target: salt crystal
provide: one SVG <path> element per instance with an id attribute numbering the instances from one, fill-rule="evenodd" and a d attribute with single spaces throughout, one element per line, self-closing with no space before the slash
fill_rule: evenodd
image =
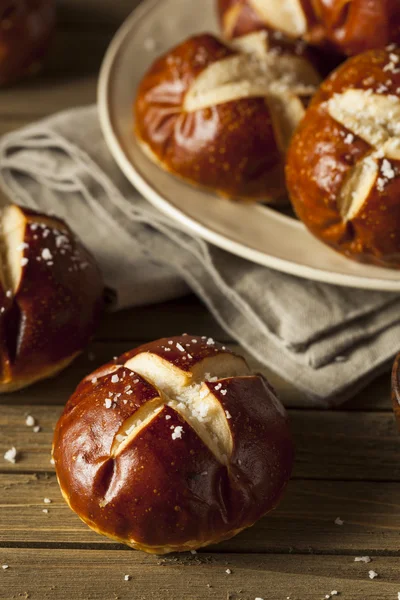
<path id="1" fill-rule="evenodd" d="M 179 351 L 184 352 L 185 352 L 185 350 L 183 346 L 179 343 L 177 343 L 176 346 Z"/>
<path id="2" fill-rule="evenodd" d="M 17 451 L 15 447 L 13 447 L 11 448 L 5 452 L 4 457 L 5 460 L 12 463 L 16 463 L 17 461 Z"/>
<path id="3" fill-rule="evenodd" d="M 227 574 L 231 574 L 232 573 L 231 569 L 227 568 L 226 571 Z"/>
<path id="4" fill-rule="evenodd" d="M 125 581 L 129 581 L 131 578 L 131 576 L 129 575 L 125 575 L 124 578 Z"/>
<path id="5" fill-rule="evenodd" d="M 96 384 L 98 380 L 97 377 L 93 377 L 91 380 L 92 385 L 93 384 Z"/>
<path id="6" fill-rule="evenodd" d="M 369 577 L 371 580 L 377 577 L 378 577 L 378 572 L 377 574 L 374 570 L 370 570 L 368 574 L 369 574 Z"/>
<path id="7" fill-rule="evenodd" d="M 197 554 L 197 551 L 195 550 L 190 550 L 191 554 L 193 555 Z"/>
<path id="8" fill-rule="evenodd" d="M 113 383 L 117 383 L 119 380 L 119 376 L 115 374 L 113 376 L 112 374 L 111 381 Z"/>
<path id="9" fill-rule="evenodd" d="M 7 298 L 11 298 L 12 296 L 12 292 L 11 290 L 7 290 L 6 295 Z"/>
<path id="10" fill-rule="evenodd" d="M 368 556 L 359 556 L 361 557 L 356 557 L 354 558 L 354 562 L 360 562 L 367 563 L 371 562 L 371 558 Z"/>
<path id="11" fill-rule="evenodd" d="M 340 526 L 344 524 L 344 521 L 339 517 L 337 517 L 334 522 L 335 524 Z"/>
<path id="12" fill-rule="evenodd" d="M 46 260 L 51 261 L 53 257 L 49 249 L 48 248 L 44 248 L 42 251 L 41 255 L 44 260 Z"/>
<path id="13" fill-rule="evenodd" d="M 29 261 L 28 260 L 26 257 L 23 257 L 21 260 L 21 265 L 22 267 L 27 265 Z"/>
<path id="14" fill-rule="evenodd" d="M 165 418 L 167 420 L 171 419 L 171 415 L 166 415 Z"/>
<path id="15" fill-rule="evenodd" d="M 49 514 L 49 510 L 45 508 L 45 509 L 42 510 L 42 512 L 47 514 L 48 512 Z"/>
<path id="16" fill-rule="evenodd" d="M 221 395 L 225 396 L 227 394 L 227 390 L 225 389 L 220 391 Z"/>
<path id="17" fill-rule="evenodd" d="M 230 413 L 228 413 L 230 412 L 226 410 L 225 413 L 227 419 L 231 419 L 232 418 Z"/>
<path id="18" fill-rule="evenodd" d="M 182 426 L 177 426 L 173 428 L 175 429 L 174 430 L 171 436 L 173 440 L 180 438 L 182 438 L 183 428 Z"/>
<path id="19" fill-rule="evenodd" d="M 45 504 L 50 504 L 52 501 L 50 498 L 46 497 L 45 497 L 43 501 Z"/>
<path id="20" fill-rule="evenodd" d="M 35 420 L 33 416 L 29 415 L 26 417 L 25 424 L 29 427 L 33 427 L 35 424 Z"/>
<path id="21" fill-rule="evenodd" d="M 36 433 L 40 432 L 41 431 L 41 427 L 39 425 L 35 425 L 33 428 L 33 432 Z"/>
<path id="22" fill-rule="evenodd" d="M 7 564 L 3 564 L 2 567 L 3 570 L 7 570 L 9 567 L 9 565 Z"/>
<path id="23" fill-rule="evenodd" d="M 112 402 L 110 398 L 107 398 L 104 403 L 105 408 L 107 408 L 107 409 L 111 408 L 112 404 Z"/>

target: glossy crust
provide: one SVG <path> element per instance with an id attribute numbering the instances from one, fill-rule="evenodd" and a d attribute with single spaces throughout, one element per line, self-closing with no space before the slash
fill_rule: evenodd
<path id="1" fill-rule="evenodd" d="M 53 453 L 59 483 L 64 497 L 72 509 L 94 530 L 133 547 L 152 553 L 163 553 L 193 549 L 229 538 L 253 523 L 276 505 L 290 476 L 293 458 L 293 451 L 285 411 L 264 379 L 250 374 L 244 361 L 213 341 L 185 335 L 180 337 L 162 339 L 125 354 L 84 379 L 68 402 L 55 430 Z M 247 374 L 204 382 L 202 395 L 210 394 L 224 429 L 230 434 L 231 446 L 224 460 L 207 444 L 202 434 L 203 427 L 212 425 L 190 420 L 182 411 L 181 405 L 171 406 L 171 391 L 167 397 L 163 382 L 158 386 L 124 365 L 130 358 L 151 356 L 150 362 L 158 360 L 190 381 L 201 364 L 213 373 L 212 363 L 230 360 Z M 115 451 L 114 446 L 124 424 L 137 411 L 149 406 L 159 407 L 157 411 Z M 112 397 L 112 406 L 106 409 L 105 400 Z"/>
<path id="2" fill-rule="evenodd" d="M 197 186 L 205 187 L 222 196 L 240 200 L 261 201 L 274 203 L 286 202 L 283 162 L 284 149 L 280 147 L 269 107 L 264 96 L 254 97 L 244 97 L 191 111 L 185 110 L 185 99 L 198 77 L 211 65 L 240 53 L 211 35 L 203 34 L 190 38 L 157 60 L 146 74 L 139 87 L 134 108 L 136 135 L 142 147 L 156 163 L 166 170 Z M 278 54 L 292 55 L 297 52 L 293 45 L 269 40 L 269 45 Z"/>
<path id="3" fill-rule="evenodd" d="M 3 227 L 1 243 L 2 255 L 2 272 L 0 294 L 0 392 L 9 392 L 25 387 L 38 380 L 54 375 L 69 364 L 86 346 L 98 322 L 103 304 L 103 282 L 95 261 L 63 221 L 19 207 L 14 206 L 10 209 L 18 218 L 20 229 L 18 237 L 9 237 L 14 232 L 4 231 L 4 217 L 1 223 Z M 17 281 L 12 282 L 6 264 L 6 253 L 20 271 Z"/>
<path id="4" fill-rule="evenodd" d="M 400 265 L 400 161 L 393 158 L 387 159 L 379 144 L 375 149 L 362 137 L 333 118 L 328 111 L 329 102 L 352 89 L 366 91 L 365 98 L 377 96 L 394 102 L 396 106 L 400 95 L 400 53 L 397 48 L 371 51 L 351 58 L 325 81 L 316 95 L 303 120 L 292 139 L 288 153 L 286 171 L 289 194 L 296 213 L 314 235 L 338 251 L 355 260 L 398 269 Z M 378 178 L 359 209 L 350 219 L 345 220 L 340 211 L 339 198 L 356 165 L 372 154 L 379 170 Z M 395 128 L 395 119 L 388 110 L 384 117 L 387 121 L 386 126 Z M 363 111 L 360 105 L 358 113 L 359 123 L 363 121 Z M 400 136 L 395 132 L 394 137 L 397 145 Z M 373 122 L 380 123 L 376 117 Z"/>
<path id="5" fill-rule="evenodd" d="M 22 77 L 37 73 L 41 66 L 45 57 L 54 32 L 55 22 L 55 0 L 5 0 L 1 2 L 0 13 L 0 85 L 7 85 Z"/>
<path id="6" fill-rule="evenodd" d="M 344 55 L 351 56 L 372 49 L 382 47 L 388 44 L 400 42 L 400 3 L 396 0 L 299 0 L 305 18 L 306 26 L 300 37 L 308 43 L 319 47 L 334 55 Z M 226 36 L 230 38 L 242 35 L 265 28 L 271 30 L 271 25 L 257 10 L 252 0 L 217 0 L 217 8 L 222 30 Z M 265 5 L 272 4 L 271 0 L 265 0 Z"/>

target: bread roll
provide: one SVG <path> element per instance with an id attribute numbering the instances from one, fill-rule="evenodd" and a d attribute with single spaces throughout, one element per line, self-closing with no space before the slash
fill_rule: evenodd
<path id="1" fill-rule="evenodd" d="M 0 281 L 0 393 L 13 391 L 27 386 L 37 381 L 54 375 L 64 368 L 85 348 L 98 322 L 103 302 L 103 284 L 99 270 L 93 258 L 81 244 L 63 221 L 14 205 L 9 205 L 0 216 L 1 258 Z"/>
<path id="2" fill-rule="evenodd" d="M 394 42 L 400 42 L 400 2 L 396 0 L 218 0 L 218 10 L 224 35 L 229 38 L 239 36 L 262 29 L 278 32 L 287 36 L 300 39 L 334 54 L 350 56 Z"/>
<path id="3" fill-rule="evenodd" d="M 2 0 L 0 8 L 0 85 L 7 85 L 24 76 L 35 74 L 41 67 L 53 35 L 55 24 L 55 0 Z"/>
<path id="4" fill-rule="evenodd" d="M 313 234 L 336 250 L 355 260 L 393 268 L 400 268 L 400 51 L 396 46 L 387 49 L 373 50 L 350 59 L 325 81 L 318 92 L 293 138 L 288 154 L 286 171 L 289 194 L 296 212 Z"/>
<path id="5" fill-rule="evenodd" d="M 185 335 L 152 342 L 122 355 L 84 379 L 68 402 L 55 430 L 53 452 L 58 480 L 65 500 L 84 522 L 97 532 L 135 548 L 157 554 L 191 550 L 232 537 L 276 506 L 290 476 L 293 458 L 293 449 L 285 412 L 272 389 L 262 376 L 252 374 L 244 359 L 209 338 Z"/>
<path id="6" fill-rule="evenodd" d="M 296 55 L 294 45 L 278 44 L 263 31 L 237 40 L 230 46 L 210 34 L 202 34 L 190 38 L 157 60 L 145 75 L 139 87 L 135 105 L 136 132 L 139 142 L 152 159 L 163 168 L 197 186 L 205 187 L 222 196 L 242 200 L 273 202 L 286 201 L 283 171 L 284 155 L 293 130 L 304 113 L 304 108 L 320 80 L 315 70 L 306 57 Z"/>

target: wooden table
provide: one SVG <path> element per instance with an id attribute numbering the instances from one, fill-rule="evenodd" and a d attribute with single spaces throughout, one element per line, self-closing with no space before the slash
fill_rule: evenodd
<path id="1" fill-rule="evenodd" d="M 281 506 L 251 529 L 229 541 L 196 554 L 162 557 L 150 556 L 125 548 L 93 533 L 67 508 L 59 493 L 50 454 L 53 427 L 65 401 L 83 375 L 111 357 L 146 340 L 187 332 L 210 335 L 226 343 L 232 342 L 193 296 L 158 306 L 123 312 L 106 318 L 90 348 L 69 369 L 53 381 L 43 382 L 21 393 L 3 397 L 0 412 L 0 457 L 14 444 L 22 458 L 14 465 L 0 459 L 0 564 L 10 565 L 6 570 L 0 569 L 0 600 L 15 598 L 74 600 L 94 599 L 245 600 L 320 600 L 336 589 L 345 600 L 396 600 L 400 589 L 400 441 L 390 406 L 388 373 L 340 410 L 331 411 L 303 410 L 296 390 L 273 377 L 289 410 L 297 451 L 294 475 Z M 4 132 L 61 109 L 95 101 L 96 72 L 113 31 L 132 8 L 133 0 L 60 0 L 59 5 L 60 25 L 55 49 L 47 70 L 40 78 L 0 93 L 0 132 Z M 34 416 L 42 429 L 38 434 L 24 424 L 27 413 Z M 354 562 L 358 556 L 371 556 L 372 563 Z M 371 581 L 368 570 L 374 570 L 379 575 Z M 338 516 L 345 522 L 341 526 L 334 523 Z M 44 498 L 51 498 L 51 505 L 44 504 Z"/>

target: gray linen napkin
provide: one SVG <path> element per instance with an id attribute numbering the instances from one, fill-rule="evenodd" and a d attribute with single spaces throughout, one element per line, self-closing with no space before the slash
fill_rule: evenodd
<path id="1" fill-rule="evenodd" d="M 364 386 L 379 372 L 384 369 L 400 347 L 400 302 L 396 294 L 343 288 L 303 280 L 262 267 L 230 254 L 194 237 L 156 210 L 137 193 L 116 166 L 102 137 L 95 106 L 64 112 L 3 137 L 0 143 L 0 184 L 11 200 L 64 217 L 98 259 L 108 285 L 117 291 L 117 308 L 159 301 L 181 295 L 191 288 L 205 303 L 225 330 L 259 361 L 306 394 L 305 404 L 329 406 L 339 403 Z"/>

